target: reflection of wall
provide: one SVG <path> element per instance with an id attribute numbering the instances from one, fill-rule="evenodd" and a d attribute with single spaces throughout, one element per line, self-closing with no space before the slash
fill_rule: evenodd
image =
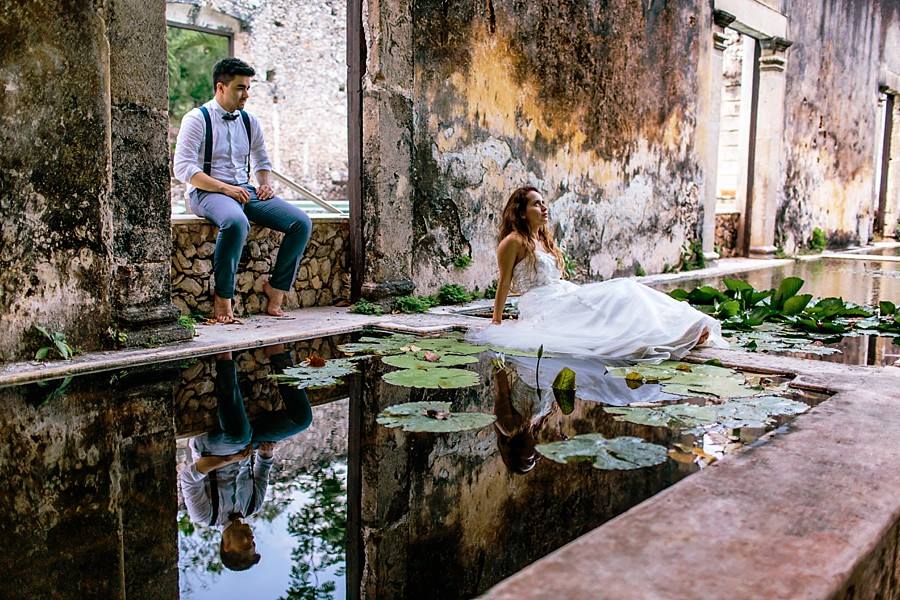
<path id="1" fill-rule="evenodd" d="M 0 449 L 0 508 L 5 516 L 0 522 L 0 562 L 8 576 L 0 578 L 0 595 L 4 598 L 174 598 L 178 595 L 176 549 L 174 474 L 170 466 L 174 457 L 170 383 L 154 383 L 154 374 L 143 373 L 135 384 L 104 375 L 74 379 L 60 398 L 46 398 L 61 381 L 44 388 L 33 386 L 3 389 L 0 394 L 4 407 L 0 420 L 4 443 Z"/>
<path id="2" fill-rule="evenodd" d="M 440 598 L 471 597 L 503 578 L 653 494 L 681 476 L 677 467 L 669 465 L 627 472 L 599 471 L 587 465 L 561 465 L 543 460 L 527 475 L 511 475 L 500 460 L 494 429 L 443 435 L 407 434 L 376 425 L 374 416 L 387 405 L 425 399 L 423 392 L 396 387 L 368 378 L 362 397 L 352 399 L 362 403 L 361 470 L 362 474 L 361 529 L 364 564 L 360 595 L 364 598 Z M 575 412 L 567 417 L 555 412 L 545 424 L 538 439 L 546 441 L 598 430 L 609 436 L 638 435 L 656 443 L 665 443 L 667 431 L 661 428 L 639 427 L 610 420 L 598 403 L 579 403 Z M 484 385 L 444 395 L 428 392 L 427 400 L 453 400 L 455 410 L 493 411 L 492 386 L 488 364 L 481 364 Z"/>

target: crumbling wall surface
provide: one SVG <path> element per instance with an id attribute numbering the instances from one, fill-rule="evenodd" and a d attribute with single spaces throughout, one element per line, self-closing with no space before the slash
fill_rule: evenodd
<path id="1" fill-rule="evenodd" d="M 428 291 L 449 280 L 468 285 L 485 285 L 496 277 L 495 250 L 499 214 L 512 189 L 529 183 L 541 189 L 550 204 L 552 226 L 565 251 L 576 260 L 585 278 L 594 279 L 629 273 L 640 263 L 650 273 L 678 263 L 683 245 L 699 237 L 702 215 L 699 188 L 702 175 L 695 145 L 699 53 L 709 34 L 709 9 L 703 3 L 654 0 L 647 2 L 585 0 L 526 3 L 507 0 L 480 2 L 417 0 L 413 10 L 414 38 L 413 277 L 420 291 Z M 464 254 L 475 261 L 466 271 L 454 270 L 453 259 Z"/>
<path id="2" fill-rule="evenodd" d="M 808 243 L 816 226 L 825 230 L 833 244 L 866 242 L 875 218 L 876 201 L 875 168 L 877 125 L 876 109 L 880 70 L 885 60 L 885 37 L 889 31 L 900 27 L 900 10 L 895 2 L 809 2 L 793 0 L 787 7 L 790 23 L 788 34 L 793 44 L 788 50 L 786 74 L 784 183 L 780 197 L 776 230 L 777 242 L 789 252 Z"/>
<path id="3" fill-rule="evenodd" d="M 97 348 L 100 332 L 108 326 L 111 309 L 109 304 L 111 271 L 110 172 L 109 61 L 103 0 L 75 0 L 64 2 L 49 0 L 27 0 L 6 4 L 0 16 L 0 78 L 4 85 L 4 108 L 0 115 L 0 209 L 3 215 L 0 254 L 0 362 L 26 356 L 28 348 L 22 343 L 35 323 L 67 333 L 70 341 L 85 349 Z"/>

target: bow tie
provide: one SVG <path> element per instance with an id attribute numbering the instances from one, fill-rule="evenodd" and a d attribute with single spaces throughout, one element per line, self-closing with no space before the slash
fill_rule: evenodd
<path id="1" fill-rule="evenodd" d="M 234 114 L 226 113 L 222 115 L 223 120 L 228 121 L 232 121 L 236 120 L 239 116 L 239 114 Z"/>

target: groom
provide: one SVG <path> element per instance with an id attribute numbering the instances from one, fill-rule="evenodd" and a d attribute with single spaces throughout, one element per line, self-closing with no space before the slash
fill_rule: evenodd
<path id="1" fill-rule="evenodd" d="M 282 306 L 286 292 L 292 288 L 301 256 L 310 238 L 312 224 L 305 212 L 275 196 L 270 179 L 272 166 L 266 152 L 262 129 L 256 117 L 244 110 L 255 71 L 247 63 L 235 58 L 227 58 L 217 62 L 213 69 L 214 99 L 184 115 L 177 139 L 174 160 L 174 176 L 187 185 L 191 211 L 215 224 L 219 228 L 214 257 L 215 292 L 214 297 L 214 318 L 221 323 L 233 322 L 232 298 L 234 294 L 236 270 L 251 222 L 285 233 L 271 276 L 263 287 L 268 300 L 266 312 L 274 316 L 284 316 Z M 252 170 L 259 187 L 249 182 Z"/>

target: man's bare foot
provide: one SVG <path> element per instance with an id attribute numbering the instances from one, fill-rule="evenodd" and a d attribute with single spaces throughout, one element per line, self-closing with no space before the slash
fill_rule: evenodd
<path id="1" fill-rule="evenodd" d="M 221 298 L 217 295 L 214 295 L 214 318 L 218 323 L 227 324 L 233 323 L 235 319 L 234 318 L 231 299 L 225 298 Z"/>
<path id="2" fill-rule="evenodd" d="M 281 317 L 285 314 L 282 308 L 282 304 L 285 297 L 285 292 L 272 287 L 268 281 L 264 285 L 264 292 L 268 298 L 268 302 L 266 310 L 267 314 L 272 316 Z"/>
<path id="3" fill-rule="evenodd" d="M 709 336 L 709 331 L 708 329 L 704 329 L 696 345 L 701 346 L 708 340 Z"/>

